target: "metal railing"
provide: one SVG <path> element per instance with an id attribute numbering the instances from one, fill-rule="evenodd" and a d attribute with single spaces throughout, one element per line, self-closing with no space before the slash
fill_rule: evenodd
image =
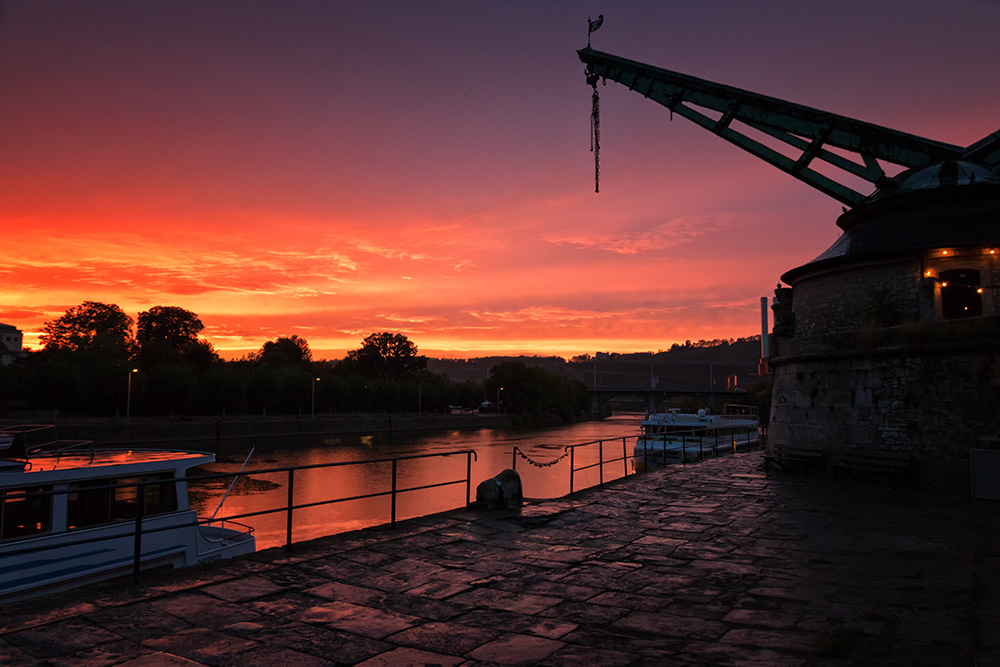
<path id="1" fill-rule="evenodd" d="M 623 465 L 623 477 L 630 475 L 628 462 L 635 456 L 629 455 L 627 441 L 632 435 L 585 442 L 566 446 L 562 455 L 546 462 L 538 462 L 529 457 L 517 446 L 513 446 L 512 459 L 512 468 L 516 471 L 519 458 L 525 459 L 528 463 L 541 468 L 553 466 L 569 457 L 569 496 L 575 492 L 576 474 L 598 467 L 598 486 L 605 484 L 605 465 L 621 461 Z M 761 441 L 759 433 L 756 441 L 751 439 L 751 434 L 759 430 L 753 426 L 743 429 L 734 429 L 728 435 L 728 443 L 720 447 L 721 442 L 717 436 L 707 436 L 703 433 L 693 433 L 690 428 L 644 437 L 643 463 L 655 459 L 650 455 L 649 441 L 655 441 L 660 435 L 664 445 L 656 459 L 662 458 L 664 466 L 668 461 L 666 442 L 668 437 L 681 438 L 681 446 L 679 450 L 671 450 L 678 452 L 681 464 L 686 461 L 688 451 L 697 452 L 699 459 L 705 458 L 706 451 L 717 457 L 722 450 L 738 451 L 742 445 L 751 448 Z M 598 462 L 576 467 L 576 449 L 597 445 Z M 605 459 L 604 444 L 620 441 L 622 445 L 622 456 Z M 632 474 L 640 471 L 633 466 Z M 706 449 L 706 438 L 711 439 Z"/>
<path id="2" fill-rule="evenodd" d="M 628 462 L 631 458 L 627 451 L 627 441 L 629 436 L 617 437 L 590 441 L 566 446 L 562 455 L 555 459 L 542 463 L 533 460 L 515 445 L 512 454 L 512 468 L 516 471 L 517 461 L 519 457 L 524 459 L 536 467 L 551 467 L 569 456 L 569 494 L 572 495 L 575 491 L 575 474 L 597 467 L 599 472 L 598 486 L 605 484 L 604 469 L 606 465 L 621 461 L 623 465 L 623 477 L 629 474 Z M 576 449 L 597 445 L 598 459 L 597 463 L 576 467 Z M 620 439 L 622 447 L 622 457 L 604 459 L 604 442 L 617 443 Z"/>
<path id="3" fill-rule="evenodd" d="M 466 505 L 471 501 L 471 472 L 472 460 L 479 460 L 474 450 L 459 451 L 413 455 L 369 460 L 326 463 L 245 471 L 237 473 L 218 473 L 162 479 L 132 480 L 123 483 L 91 486 L 85 487 L 87 492 L 127 488 L 136 490 L 136 507 L 132 530 L 99 537 L 88 534 L 83 539 L 63 541 L 53 544 L 33 545 L 5 550 L 0 559 L 110 540 L 132 537 L 134 541 L 132 570 L 134 583 L 138 583 L 141 566 L 141 552 L 142 536 L 154 533 L 205 525 L 230 523 L 242 526 L 252 533 L 254 529 L 236 520 L 283 512 L 287 513 L 285 549 L 292 544 L 294 511 L 303 509 L 370 498 L 390 496 L 389 524 L 395 526 L 397 519 L 397 495 L 405 493 L 465 483 Z M 143 521 L 168 516 L 174 512 L 146 514 L 145 505 L 146 495 L 145 488 L 151 485 L 182 482 L 200 482 L 244 476 L 269 474 L 288 473 L 287 501 L 283 506 L 217 518 L 203 519 L 151 529 L 143 527 Z M 391 462 L 391 480 L 389 489 L 360 495 L 296 504 L 293 497 L 296 471 L 375 464 Z M 465 478 L 402 488 L 398 487 L 398 465 L 400 461 L 458 455 L 466 455 Z M 29 491 L 17 495 L 18 499 L 42 498 L 71 494 L 82 489 L 68 489 Z M 125 519 L 78 528 L 82 530 L 127 524 Z M 43 532 L 24 537 L 29 540 L 54 535 L 50 532 Z M 40 484 L 28 482 L 23 488 L 39 488 Z M 55 534 L 73 535 L 76 529 Z M 4 499 L 4 492 L 0 492 L 0 500 Z M 17 542 L 7 542 L 7 546 Z"/>
<path id="4" fill-rule="evenodd" d="M 233 520 L 280 512 L 287 512 L 286 529 L 286 547 L 292 544 L 293 511 L 297 510 L 343 502 L 386 496 L 390 496 L 390 525 L 396 525 L 397 494 L 459 484 L 464 482 L 466 486 L 466 504 L 470 503 L 471 491 L 471 470 L 472 460 L 478 460 L 475 450 L 459 450 L 461 451 L 412 455 L 399 457 L 330 463 L 250 471 L 243 475 L 288 472 L 288 483 L 287 502 L 285 507 L 272 510 L 264 510 L 231 516 L 226 520 Z M 392 462 L 390 490 L 323 501 L 319 501 L 295 505 L 293 501 L 294 483 L 294 475 L 296 471 L 301 470 Z M 466 478 L 406 488 L 398 488 L 398 463 L 401 461 L 455 455 L 466 455 Z M 233 475 L 222 475 L 226 477 Z"/>
<path id="5" fill-rule="evenodd" d="M 569 494 L 572 495 L 575 491 L 575 473 L 584 471 L 592 468 L 597 467 L 599 471 L 599 486 L 604 484 L 604 467 L 606 463 L 614 463 L 620 460 L 623 462 L 623 477 L 628 477 L 628 461 L 630 458 L 627 453 L 627 436 L 621 438 L 622 446 L 622 456 L 618 458 L 614 458 L 605 460 L 603 455 L 604 453 L 603 440 L 592 441 L 566 447 L 570 453 Z M 593 464 L 583 466 L 579 468 L 575 468 L 576 449 L 592 445 L 597 443 L 598 457 L 598 462 Z M 617 441 L 618 437 L 612 440 Z"/>
<path id="6" fill-rule="evenodd" d="M 5 456 L 12 456 L 19 459 L 26 459 L 38 454 L 55 455 L 58 459 L 65 451 L 76 455 L 82 450 L 87 449 L 93 458 L 94 448 L 92 440 L 67 440 L 58 438 L 55 425 L 45 424 L 17 424 L 0 426 L 0 435 L 12 436 L 12 442 L 3 451 Z"/>

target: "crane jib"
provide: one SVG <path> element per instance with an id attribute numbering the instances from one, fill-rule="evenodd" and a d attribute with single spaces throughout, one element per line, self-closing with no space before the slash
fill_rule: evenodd
<path id="1" fill-rule="evenodd" d="M 1000 165 L 1000 130 L 966 148 L 925 138 L 795 103 L 615 56 L 588 48 L 577 51 L 581 61 L 587 65 L 588 84 L 600 79 L 617 82 L 680 115 L 849 206 L 854 206 L 865 200 L 865 195 L 848 186 L 842 179 L 834 179 L 811 168 L 810 164 L 819 159 L 853 177 L 879 186 L 887 177 L 880 163 L 896 164 L 908 170 L 950 160 L 969 160 L 992 166 Z M 762 135 L 784 144 L 779 151 L 754 137 Z"/>

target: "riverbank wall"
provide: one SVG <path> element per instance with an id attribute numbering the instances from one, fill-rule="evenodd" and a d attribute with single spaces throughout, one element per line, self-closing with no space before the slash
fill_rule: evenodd
<path id="1" fill-rule="evenodd" d="M 189 441 L 218 441 L 231 439 L 312 435 L 364 434 L 430 430 L 493 428 L 508 426 L 507 415 L 453 414 L 427 414 L 423 415 L 403 414 L 362 414 L 307 417 L 261 417 L 168 419 L 164 418 L 138 418 L 129 420 L 60 418 L 52 421 L 56 425 L 58 437 L 64 440 L 92 440 L 97 446 L 180 442 Z"/>

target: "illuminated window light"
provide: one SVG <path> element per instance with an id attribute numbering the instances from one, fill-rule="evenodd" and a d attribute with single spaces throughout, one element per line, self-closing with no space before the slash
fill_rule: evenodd
<path id="1" fill-rule="evenodd" d="M 983 289 L 982 288 L 978 288 L 977 291 L 977 293 L 981 294 L 983 291 Z"/>
<path id="2" fill-rule="evenodd" d="M 943 281 L 945 282 L 942 282 L 942 287 L 946 287 L 948 286 L 948 282 L 947 281 Z"/>

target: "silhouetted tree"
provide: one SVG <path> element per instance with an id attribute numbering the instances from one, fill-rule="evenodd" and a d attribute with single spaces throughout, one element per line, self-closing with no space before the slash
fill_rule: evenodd
<path id="1" fill-rule="evenodd" d="M 195 370 L 190 366 L 182 364 L 157 365 L 143 375 L 143 383 L 146 388 L 146 394 L 150 408 L 155 408 L 158 412 L 173 414 L 190 412 L 195 405 L 198 394 L 198 377 Z"/>
<path id="2" fill-rule="evenodd" d="M 589 395 L 584 384 L 540 367 L 528 366 L 520 362 L 505 361 L 491 368 L 490 377 L 483 383 L 488 397 L 493 398 L 499 395 L 502 409 L 520 415 L 523 420 L 533 421 L 546 420 L 553 416 L 563 421 L 571 421 L 579 417 L 580 413 L 589 407 Z"/>
<path id="3" fill-rule="evenodd" d="M 244 372 L 245 362 L 234 361 L 226 363 L 213 363 L 210 368 L 203 373 L 200 380 L 201 398 L 197 404 L 202 410 L 210 414 L 237 414 L 246 408 L 246 373 Z"/>
<path id="4" fill-rule="evenodd" d="M 181 352 L 182 359 L 189 365 L 195 368 L 200 372 L 205 372 L 212 366 L 221 362 L 221 358 L 210 342 L 200 339 L 186 345 Z"/>
<path id="5" fill-rule="evenodd" d="M 280 366 L 288 364 L 302 365 L 312 362 L 312 355 L 307 341 L 295 335 L 289 337 L 280 337 L 275 340 L 266 342 L 262 347 L 257 357 L 260 362 L 269 366 Z"/>
<path id="6" fill-rule="evenodd" d="M 37 378 L 46 377 L 50 379 L 39 385 L 38 398 L 47 407 L 109 413 L 124 407 L 127 379 L 134 342 L 132 335 L 133 320 L 116 305 L 88 301 L 66 311 L 65 315 L 44 324 L 41 339 L 45 349 L 40 356 Z"/>
<path id="7" fill-rule="evenodd" d="M 417 355 L 417 347 L 405 335 L 383 332 L 371 334 L 365 338 L 360 349 L 349 352 L 337 368 L 340 373 L 356 374 L 371 378 L 397 380 L 412 377 L 427 367 L 427 357 Z"/>
<path id="8" fill-rule="evenodd" d="M 195 313 L 176 306 L 154 306 L 149 310 L 139 314 L 137 324 L 137 339 L 141 364 L 146 367 L 180 362 L 186 348 L 190 348 L 198 343 L 198 335 L 205 327 Z"/>
<path id="9" fill-rule="evenodd" d="M 82 305 L 68 309 L 63 316 L 44 324 L 40 339 L 45 349 L 50 352 L 106 351 L 110 354 L 120 354 L 127 357 L 133 342 L 132 332 L 133 320 L 116 305 L 90 301 L 85 301 Z"/>

